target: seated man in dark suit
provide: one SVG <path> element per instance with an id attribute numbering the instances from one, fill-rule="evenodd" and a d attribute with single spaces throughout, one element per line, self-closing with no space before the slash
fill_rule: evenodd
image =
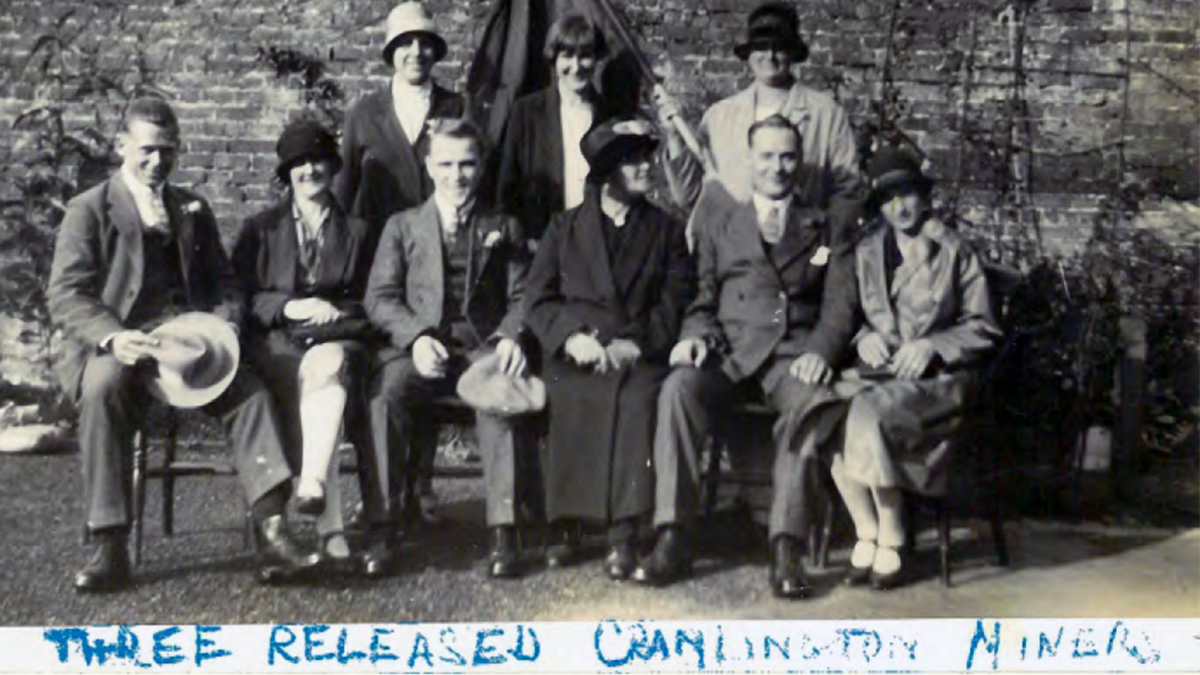
<path id="1" fill-rule="evenodd" d="M 427 164 L 435 185 L 434 196 L 419 207 L 392 216 L 385 227 L 368 282 L 365 303 L 371 321 L 386 332 L 391 345 L 378 356 L 380 364 L 369 400 L 376 448 L 388 453 L 394 470 L 377 472 L 381 493 L 393 498 L 401 486 L 388 484 L 402 477 L 395 467 L 404 467 L 404 481 L 411 483 L 418 458 L 411 446 L 417 432 L 428 431 L 420 405 L 438 396 L 453 394 L 460 375 L 470 363 L 492 352 L 498 356 L 500 370 L 510 378 L 523 375 L 527 359 L 521 345 L 523 288 L 528 267 L 528 251 L 519 224 L 511 217 L 481 213 L 475 199 L 485 155 L 483 134 L 474 124 L 461 118 L 432 122 Z M 516 461 L 512 423 L 505 418 L 481 412 L 477 416 L 477 429 L 487 488 L 487 520 L 492 533 L 489 573 L 498 578 L 518 574 L 515 530 Z M 386 574 L 394 559 L 394 541 L 385 531 L 366 570 L 371 574 Z"/>
<path id="2" fill-rule="evenodd" d="M 58 235 L 48 292 L 52 319 L 65 330 L 64 358 L 59 370 L 65 389 L 80 408 L 79 439 L 84 468 L 84 492 L 88 529 L 98 545 L 90 563 L 74 578 L 77 591 L 113 590 L 127 584 L 131 575 L 125 539 L 129 524 L 131 437 L 145 414 L 147 395 L 144 363 L 150 361 L 157 341 L 146 332 L 174 314 L 190 311 L 213 312 L 238 328 L 244 312 L 244 300 L 222 246 L 213 214 L 202 198 L 167 183 L 179 145 L 179 126 L 173 110 L 162 100 L 140 99 L 129 104 L 117 148 L 123 161 L 119 174 L 70 201 Z M 203 409 L 219 418 L 228 434 L 242 486 L 251 508 L 259 543 L 260 575 L 314 566 L 320 557 L 302 552 L 290 538 L 284 516 L 291 478 L 269 396 L 256 376 L 242 368 L 226 391 Z"/>
<path id="3" fill-rule="evenodd" d="M 700 454 L 716 413 L 740 396 L 763 397 L 780 415 L 775 434 L 774 494 L 768 521 L 773 557 L 770 579 L 773 593 L 782 597 L 802 597 L 808 591 L 800 559 L 807 526 L 804 487 L 816 453 L 788 420 L 829 395 L 827 386 L 854 329 L 855 302 L 852 264 L 847 255 L 834 249 L 838 239 L 821 210 L 811 208 L 794 196 L 801 153 L 800 134 L 787 119 L 776 114 L 752 125 L 748 134 L 753 199 L 732 210 L 696 213 L 698 296 L 687 312 L 681 336 L 669 359 L 676 368 L 664 384 L 659 398 L 654 454 L 656 478 L 655 526 L 659 529 L 655 549 L 635 570 L 634 579 L 643 583 L 665 584 L 689 573 L 691 560 L 683 534 L 698 500 Z"/>

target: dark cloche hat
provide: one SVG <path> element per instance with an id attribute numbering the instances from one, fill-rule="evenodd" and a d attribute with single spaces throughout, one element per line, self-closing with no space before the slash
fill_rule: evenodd
<path id="1" fill-rule="evenodd" d="M 601 183 L 628 157 L 642 151 L 653 151 L 659 144 L 652 124 L 641 118 L 619 117 L 610 119 L 595 126 L 585 134 L 580 143 L 581 152 L 589 165 L 588 183 Z"/>
<path id="2" fill-rule="evenodd" d="M 776 48 L 791 52 L 793 62 L 800 63 L 808 57 L 809 48 L 799 34 L 799 19 L 794 7 L 784 2 L 766 2 L 755 8 L 748 17 L 745 40 L 734 47 L 734 53 L 739 59 L 746 60 L 753 51 L 765 48 Z"/>
<path id="3" fill-rule="evenodd" d="M 897 146 L 886 146 L 878 150 L 869 162 L 866 170 L 870 192 L 867 200 L 868 206 L 877 206 L 891 192 L 901 187 L 908 186 L 914 187 L 924 194 L 930 194 L 934 183 L 922 170 L 922 161 L 910 150 Z"/>
<path id="4" fill-rule="evenodd" d="M 288 171 L 299 162 L 306 160 L 328 160 L 334 163 L 336 172 L 342 166 L 336 138 L 318 122 L 302 118 L 287 125 L 278 140 L 276 149 L 279 161 L 276 171 L 278 177 L 285 182 L 288 180 Z"/>

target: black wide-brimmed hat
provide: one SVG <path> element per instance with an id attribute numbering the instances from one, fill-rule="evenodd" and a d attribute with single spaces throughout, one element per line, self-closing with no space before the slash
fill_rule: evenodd
<path id="1" fill-rule="evenodd" d="M 286 183 L 288 179 L 288 171 L 297 164 L 303 161 L 324 160 L 331 161 L 335 167 L 335 172 L 341 168 L 341 160 L 336 139 L 333 134 L 316 121 L 305 119 L 290 123 L 281 134 L 276 148 L 279 161 L 276 171 L 277 177 Z"/>
<path id="2" fill-rule="evenodd" d="M 617 117 L 606 121 L 594 127 L 586 133 L 580 143 L 582 153 L 589 166 L 588 183 L 602 183 L 622 162 L 631 156 L 641 152 L 651 152 L 657 148 L 659 143 L 651 123 L 641 118 Z"/>
<path id="3" fill-rule="evenodd" d="M 869 182 L 869 192 L 867 204 L 869 210 L 878 207 L 888 195 L 901 188 L 911 187 L 928 196 L 933 187 L 933 181 L 925 175 L 922 169 L 922 161 L 912 151 L 896 146 L 888 146 L 878 150 L 869 162 L 866 171 Z"/>
<path id="4" fill-rule="evenodd" d="M 808 46 L 800 36 L 798 15 L 792 5 L 782 2 L 768 2 L 758 6 L 751 12 L 747 21 L 746 34 L 744 41 L 734 47 L 734 53 L 739 59 L 746 60 L 753 51 L 770 48 L 779 49 L 789 52 L 794 63 L 804 62 L 808 55 Z"/>

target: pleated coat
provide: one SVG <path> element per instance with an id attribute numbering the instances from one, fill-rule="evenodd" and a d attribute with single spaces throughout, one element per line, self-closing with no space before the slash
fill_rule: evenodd
<path id="1" fill-rule="evenodd" d="M 580 206 L 552 218 L 533 263 L 529 279 L 527 323 L 543 350 L 543 376 L 548 390 L 549 426 L 548 452 L 543 459 L 547 517 L 552 521 L 568 518 L 605 522 L 645 514 L 653 507 L 653 476 L 650 465 L 658 391 L 669 370 L 667 358 L 678 337 L 682 316 L 694 293 L 694 268 L 688 254 L 683 225 L 647 201 L 635 206 L 628 216 L 626 240 L 617 260 L 608 260 L 602 217 L 595 189 L 591 189 Z M 566 358 L 562 346 L 576 332 L 593 332 L 604 346 L 617 337 L 635 341 L 644 357 L 621 371 L 602 374 L 580 368 Z"/>

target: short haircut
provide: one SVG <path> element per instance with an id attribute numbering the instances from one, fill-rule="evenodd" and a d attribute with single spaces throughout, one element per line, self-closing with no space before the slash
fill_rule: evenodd
<path id="1" fill-rule="evenodd" d="M 607 55 L 607 45 L 603 34 L 589 18 L 579 12 L 567 12 L 551 26 L 546 39 L 543 54 L 548 61 L 553 62 L 561 50 L 568 49 L 576 52 L 591 51 L 598 59 Z"/>
<path id="2" fill-rule="evenodd" d="M 429 137 L 429 142 L 426 148 L 426 158 L 432 148 L 434 137 L 440 137 L 458 139 L 468 139 L 473 141 L 481 159 L 487 155 L 488 149 L 488 139 L 482 128 L 467 118 L 435 118 L 428 121 Z"/>
<path id="3" fill-rule="evenodd" d="M 781 114 L 775 113 L 761 120 L 755 121 L 749 128 L 747 135 L 747 141 L 748 145 L 752 145 L 754 137 L 759 130 L 766 129 L 777 129 L 791 131 L 794 137 L 797 152 L 803 151 L 803 139 L 799 131 L 793 123 Z"/>
<path id="4" fill-rule="evenodd" d="M 179 122 L 171 106 L 164 99 L 149 97 L 133 99 L 127 107 L 123 115 L 122 130 L 128 132 L 133 121 L 140 120 L 165 129 L 177 140 L 179 136 Z"/>

